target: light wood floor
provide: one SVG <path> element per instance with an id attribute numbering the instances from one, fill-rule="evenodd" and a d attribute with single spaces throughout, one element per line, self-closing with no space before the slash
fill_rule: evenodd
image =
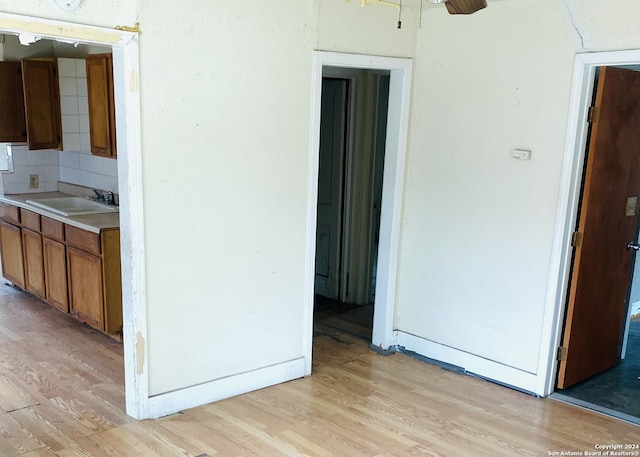
<path id="1" fill-rule="evenodd" d="M 0 456 L 50 457 L 187 456 L 337 456 L 341 457 L 378 456 L 548 456 L 550 451 L 593 451 L 596 444 L 640 444 L 640 428 L 551 400 L 538 399 L 474 378 L 452 373 L 399 354 L 384 357 L 371 352 L 364 341 L 335 330 L 326 331 L 314 340 L 314 372 L 313 376 L 198 408 L 158 420 L 135 421 L 124 414 L 122 346 L 66 317 L 61 313 L 16 290 L 0 286 Z"/>

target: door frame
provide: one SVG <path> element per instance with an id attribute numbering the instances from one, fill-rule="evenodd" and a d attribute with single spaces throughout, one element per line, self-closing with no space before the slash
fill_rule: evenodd
<path id="1" fill-rule="evenodd" d="M 307 209 L 307 229 L 305 286 L 304 347 L 306 358 L 306 374 L 311 374 L 312 354 L 314 288 L 318 181 L 320 114 L 323 68 L 330 67 L 390 71 L 389 103 L 380 229 L 380 237 L 374 313 L 372 344 L 386 350 L 395 345 L 397 339 L 393 332 L 395 312 L 395 303 L 398 257 L 400 240 L 400 222 L 405 174 L 412 72 L 412 59 L 318 51 L 314 51 L 312 67 L 311 106 Z"/>
<path id="2" fill-rule="evenodd" d="M 571 236 L 576 227 L 589 127 L 587 120 L 588 109 L 592 102 L 597 67 L 629 65 L 640 65 L 640 50 L 628 50 L 577 54 L 574 61 L 574 69 L 562 169 L 550 266 L 550 270 L 539 360 L 536 391 L 548 395 L 555 391 L 558 364 L 556 359 L 557 349 L 562 341 L 563 324 L 565 316 L 573 249 L 571 245 Z"/>
<path id="3" fill-rule="evenodd" d="M 112 48 L 118 149 L 118 170 L 120 217 L 123 311 L 123 331 L 126 413 L 135 419 L 143 419 L 155 415 L 150 409 L 148 384 L 147 339 L 147 325 L 143 201 L 141 133 L 138 33 L 70 22 L 0 12 L 0 33 L 16 34 L 21 33 L 33 34 L 43 39 L 99 45 Z"/>

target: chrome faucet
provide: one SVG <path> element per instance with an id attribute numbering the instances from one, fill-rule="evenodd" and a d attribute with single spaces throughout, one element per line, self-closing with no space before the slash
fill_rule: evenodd
<path id="1" fill-rule="evenodd" d="M 95 195 L 94 199 L 97 201 L 101 202 L 105 202 L 106 201 L 105 196 L 101 191 L 94 189 L 92 189 Z"/>
<path id="2" fill-rule="evenodd" d="M 104 192 L 96 189 L 92 189 L 95 195 L 94 200 L 103 203 L 107 205 L 116 205 L 115 195 L 112 191 L 108 191 Z"/>

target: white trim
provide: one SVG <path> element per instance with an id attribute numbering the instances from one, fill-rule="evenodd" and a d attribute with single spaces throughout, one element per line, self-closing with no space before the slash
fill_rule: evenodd
<path id="1" fill-rule="evenodd" d="M 408 350 L 437 361 L 445 361 L 449 364 L 457 366 L 472 374 L 532 393 L 539 394 L 535 391 L 537 383 L 537 375 L 487 359 L 410 334 L 398 331 L 398 345 Z"/>
<path id="2" fill-rule="evenodd" d="M 130 416 L 140 419 L 148 417 L 149 382 L 148 377 L 147 336 L 146 279 L 144 234 L 145 233 L 142 182 L 142 168 L 140 110 L 138 59 L 138 39 L 136 36 L 126 47 L 113 47 L 114 77 L 117 122 L 118 168 L 120 199 L 120 226 L 121 236 L 124 350 L 126 411 Z M 123 157 L 123 149 L 128 152 Z"/>
<path id="3" fill-rule="evenodd" d="M 601 66 L 631 65 L 640 63 L 640 50 L 631 50 L 580 54 L 576 54 L 569 115 L 565 145 L 563 167 L 561 177 L 548 286 L 538 367 L 538 381 L 535 391 L 547 396 L 554 391 L 557 367 L 556 358 L 556 351 L 561 341 L 569 274 L 572 256 L 570 237 L 576 225 L 577 214 L 588 129 L 586 119 L 588 107 L 591 103 L 596 69 Z"/>
<path id="4" fill-rule="evenodd" d="M 102 27 L 66 22 L 36 17 L 16 15 L 8 13 L 0 12 L 0 33 L 19 33 L 23 32 L 35 35 L 43 39 L 67 41 L 75 41 L 80 43 L 93 44 L 108 46 L 125 46 L 133 38 L 137 36 L 136 33 Z"/>
<path id="5" fill-rule="evenodd" d="M 48 39 L 100 45 L 113 47 L 116 113 L 117 118 L 118 166 L 119 181 L 121 252 L 123 299 L 125 390 L 127 414 L 138 419 L 147 418 L 149 413 L 147 352 L 145 257 L 144 252 L 143 193 L 141 163 L 142 159 L 140 122 L 138 38 L 136 33 L 47 19 L 0 13 L 0 33 L 29 33 Z"/>
<path id="6" fill-rule="evenodd" d="M 155 418 L 165 416 L 181 410 L 217 401 L 278 384 L 297 378 L 303 377 L 306 367 L 305 357 L 289 361 L 212 381 L 191 387 L 151 397 L 149 401 L 149 418 Z"/>
<path id="7" fill-rule="evenodd" d="M 400 238 L 400 224 L 403 196 L 409 116 L 412 70 L 412 60 L 403 59 L 403 67 L 390 68 L 388 120 L 384 165 L 380 228 L 380 237 L 378 253 L 372 344 L 384 350 L 397 344 L 393 330 L 394 324 L 397 274 Z"/>
<path id="8" fill-rule="evenodd" d="M 304 322 L 305 328 L 304 344 L 306 357 L 306 375 L 311 373 L 312 354 L 314 281 L 315 271 L 315 246 L 317 214 L 320 111 L 323 67 L 353 68 L 390 71 L 389 108 L 385 158 L 376 294 L 372 344 L 385 349 L 396 344 L 393 330 L 395 310 L 396 279 L 400 236 L 400 220 L 404 182 L 412 71 L 412 59 L 314 51 L 314 58 L 312 66 L 312 88 L 307 213 L 307 256 L 305 278 L 305 297 L 306 301 Z"/>

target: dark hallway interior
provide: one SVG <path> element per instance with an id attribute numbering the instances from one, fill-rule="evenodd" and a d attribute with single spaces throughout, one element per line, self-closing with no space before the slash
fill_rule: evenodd
<path id="1" fill-rule="evenodd" d="M 316 295 L 314 302 L 314 337 L 319 336 L 330 336 L 335 338 L 341 333 L 345 333 L 358 338 L 371 342 L 373 323 L 373 304 L 363 305 L 354 305 L 343 303 L 338 300 Z"/>

